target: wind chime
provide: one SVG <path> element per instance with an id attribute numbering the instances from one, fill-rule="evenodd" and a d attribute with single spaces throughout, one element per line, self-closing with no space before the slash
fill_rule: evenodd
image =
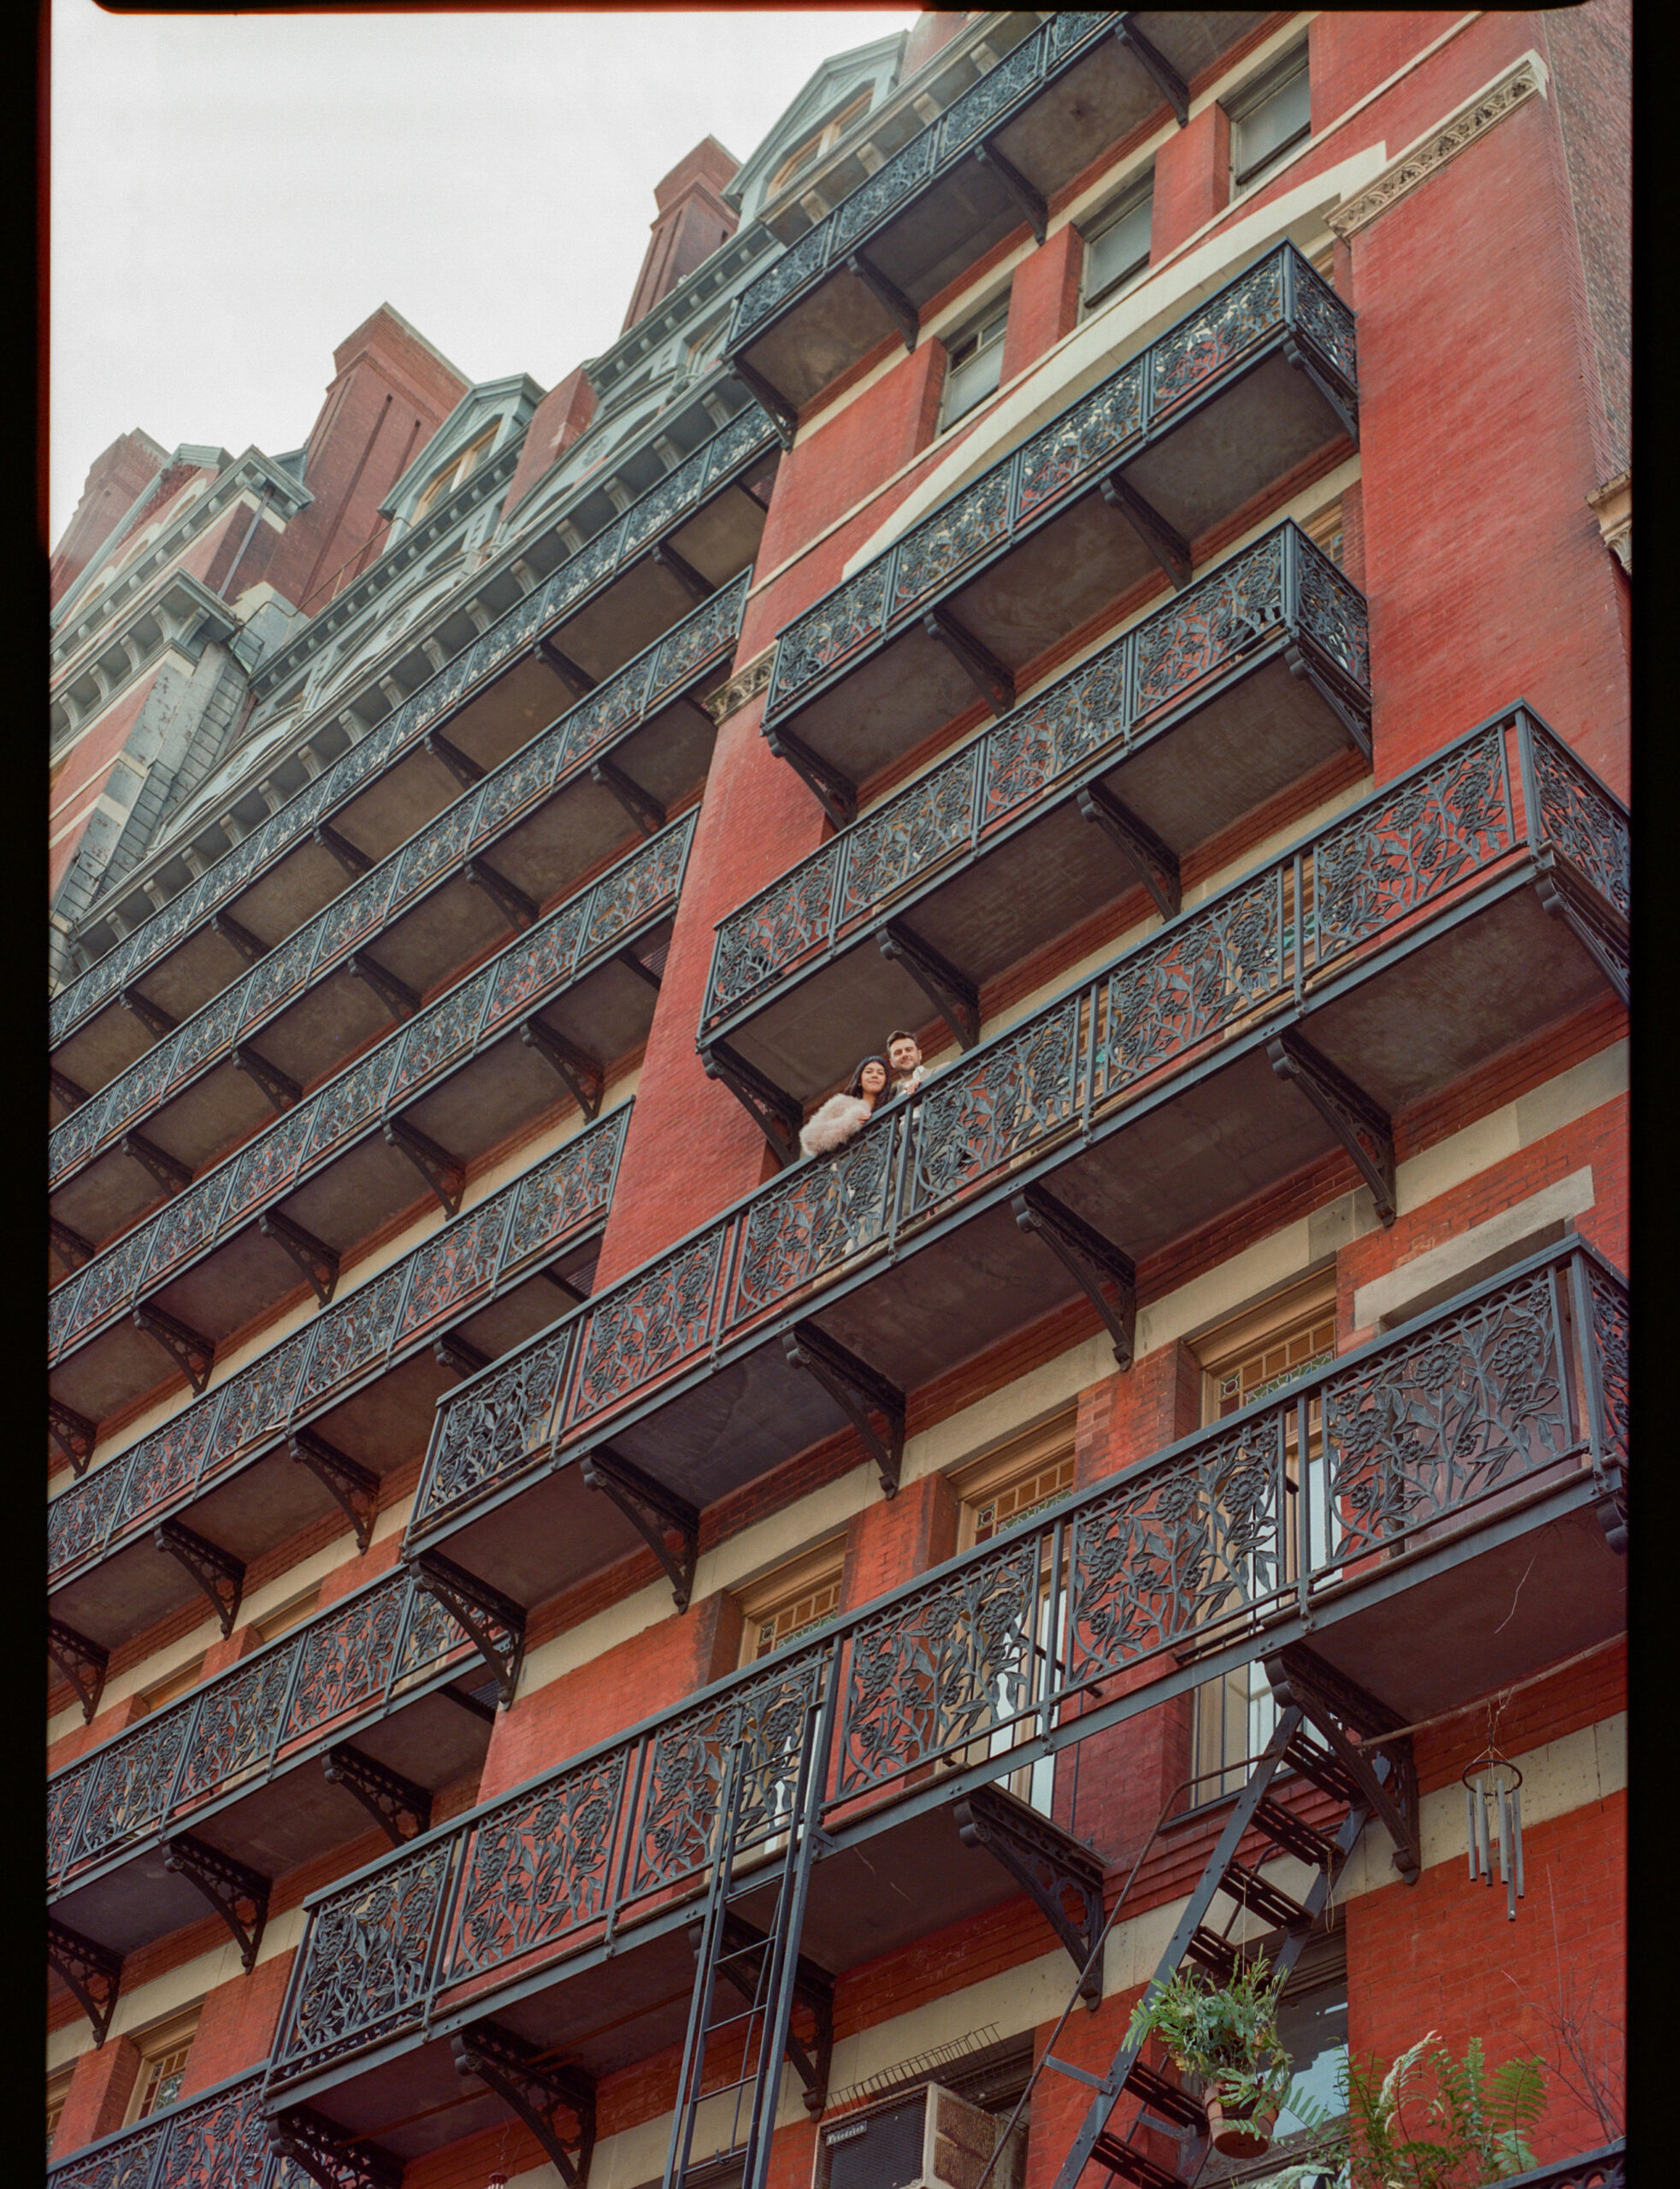
<path id="1" fill-rule="evenodd" d="M 1507 1920 L 1515 1921 L 1517 1898 L 1524 1895 L 1519 1789 L 1524 1774 L 1490 1741 L 1488 1748 L 1462 1775 L 1466 1793 L 1469 1879 L 1491 1887 L 1494 1882 L 1494 1843 L 1497 1843 L 1499 1874 L 1506 1889 Z"/>

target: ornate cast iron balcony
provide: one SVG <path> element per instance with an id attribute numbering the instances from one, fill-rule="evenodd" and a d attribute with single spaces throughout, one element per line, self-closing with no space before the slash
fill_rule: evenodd
<path id="1" fill-rule="evenodd" d="M 260 2068 L 150 2117 L 138 2126 L 101 2139 L 47 2168 L 48 2189 L 315 2189 L 310 2177 L 290 2159 L 270 2152 L 268 2124 L 257 2109 L 263 2071 Z"/>
<path id="2" fill-rule="evenodd" d="M 1059 12 L 1040 27 L 789 248 L 737 298 L 724 348 L 731 365 L 790 434 L 797 412 L 887 336 L 916 346 L 918 310 L 1024 222 L 1042 243 L 1051 197 L 1164 105 L 1186 125 L 1188 83 L 1205 72 L 1262 18 L 1257 12 Z"/>
<path id="3" fill-rule="evenodd" d="M 318 826 L 543 640 L 593 605 L 601 589 L 656 553 L 668 535 L 756 464 L 775 441 L 767 420 L 751 410 L 731 422 L 375 726 L 363 740 L 174 899 L 64 989 L 50 1006 L 50 1039 L 61 1042 L 119 990 L 134 982 L 230 908 L 286 854 L 309 841 Z M 663 631 L 675 621 L 669 605 L 693 598 L 668 570 L 660 582 Z M 598 673 L 604 677 L 646 639 L 639 637 Z M 223 950 L 215 954 L 222 982 L 236 961 Z M 750 551 L 732 559 L 726 580 L 752 559 Z"/>
<path id="4" fill-rule="evenodd" d="M 1365 603 L 1354 588 L 1294 523 L 1284 523 L 963 747 L 719 923 L 699 1046 L 727 1081 L 738 1058 L 751 1068 L 741 1091 L 792 1155 L 799 1105 L 837 1082 L 852 1059 L 877 1044 L 882 1026 L 926 1017 L 930 999 L 964 1047 L 976 1037 L 978 986 L 1142 881 L 1164 917 L 1178 912 L 1180 858 L 1352 742 L 1369 754 L 1369 667 Z M 783 1095 L 778 1113 L 768 1109 L 766 1082 Z"/>
<path id="5" fill-rule="evenodd" d="M 569 711 L 377 865 L 64 1120 L 49 1141 L 54 1217 L 96 1245 L 121 1232 L 157 1192 L 151 1171 L 121 1142 L 137 1130 L 192 1171 L 400 1015 L 399 988 L 421 994 L 508 931 L 531 924 L 537 906 L 623 841 L 631 823 L 645 837 L 663 825 L 665 807 L 703 782 L 713 726 L 691 696 L 694 680 L 726 658 L 738 634 L 749 575 L 745 572 L 688 621 Z M 349 967 L 353 956 L 372 949 L 397 986 L 370 987 Z M 268 1072 L 268 1095 L 252 1076 Z"/>
<path id="6" fill-rule="evenodd" d="M 301 1268 L 325 1305 L 342 1254 L 411 1204 L 416 1171 L 451 1216 L 458 1211 L 467 1163 L 551 1104 L 559 1084 L 592 1116 L 603 1098 L 605 1066 L 646 1035 L 661 931 L 674 912 L 695 818 L 693 810 L 517 940 L 52 1292 L 48 1305 L 54 1400 L 90 1425 L 157 1382 L 156 1343 L 201 1391 L 208 1382 L 215 1342 L 291 1290 Z"/>
<path id="7" fill-rule="evenodd" d="M 692 1578 L 698 1510 L 852 1421 L 873 1452 L 889 1495 L 896 1482 L 907 1394 L 1082 1291 L 1105 1319 L 1123 1366 L 1130 1363 L 1135 1263 L 1341 1149 L 1390 1221 L 1395 1210 L 1392 1117 L 1624 982 L 1628 839 L 1624 812 L 1578 760 L 1520 707 L 1449 746 L 938 1074 L 913 1106 L 892 1106 L 834 1158 L 803 1162 L 610 1289 L 442 1402 L 407 1534 L 410 1554 L 437 1545 L 526 1604 L 556 1593 L 645 1537 L 666 1560 L 680 1602 Z"/>
<path id="8" fill-rule="evenodd" d="M 1555 2161 L 1509 2180 L 1505 2189 L 1626 2189 L 1628 2175 L 1624 2139 L 1620 2138 L 1595 2150 L 1567 2160 Z"/>
<path id="9" fill-rule="evenodd" d="M 731 1756 L 746 1774 L 737 1860 L 786 1832 L 804 1731 L 813 1719 L 825 1854 L 811 1872 L 801 1950 L 825 1970 L 852 1968 L 1020 1888 L 977 1873 L 951 1808 L 986 1782 L 1096 1735 L 1197 1685 L 1300 1643 L 1404 1724 L 1621 1631 L 1624 1572 L 1600 1525 L 1618 1526 L 1627 1445 L 1628 1295 L 1617 1272 L 1573 1238 L 1027 1522 L 617 1736 L 312 1897 L 264 2091 L 267 2105 L 323 2098 L 355 2128 L 419 2118 L 451 2085 L 448 2033 L 517 1998 L 521 2032 L 600 2075 L 681 2036 L 695 1895 L 718 1852 L 721 1786 Z M 1534 1570 L 1513 1622 L 1481 1651 L 1429 1641 L 1510 1596 L 1525 1564 Z"/>
<path id="10" fill-rule="evenodd" d="M 999 716 L 1014 707 L 1016 676 L 1162 565 L 1180 589 L 1190 582 L 1190 544 L 1313 454 L 1353 434 L 1356 392 L 1353 315 L 1291 245 L 1265 256 L 785 628 L 778 640 L 763 728 L 774 749 L 799 768 L 839 826 L 854 815 L 858 786 L 974 703 L 976 694 Z"/>
<path id="11" fill-rule="evenodd" d="M 108 1654 L 203 1588 L 228 1624 L 237 1613 L 243 1570 L 252 1559 L 339 1504 L 366 1545 L 383 1477 L 424 1447 L 439 1387 L 530 1336 L 551 1319 L 553 1289 L 587 1295 L 595 1248 L 609 1207 L 631 1106 L 616 1109 L 246 1367 L 49 1502 L 48 1551 L 52 1653 L 92 1716 Z M 156 1530 L 172 1517 L 222 1555 L 221 1568 L 159 1554 Z"/>

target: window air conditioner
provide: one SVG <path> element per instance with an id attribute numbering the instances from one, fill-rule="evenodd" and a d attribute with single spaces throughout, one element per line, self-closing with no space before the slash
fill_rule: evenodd
<path id="1" fill-rule="evenodd" d="M 939 2085 L 931 2083 L 913 2092 L 885 2098 L 822 2127 L 819 2131 L 812 2189 L 975 2189 L 1005 2123 Z M 1016 2150 L 993 2170 L 987 2189 L 1020 2189 L 1019 2142 Z"/>

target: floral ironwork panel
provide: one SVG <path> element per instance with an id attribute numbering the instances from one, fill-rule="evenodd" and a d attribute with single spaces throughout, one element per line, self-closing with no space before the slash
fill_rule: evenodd
<path id="1" fill-rule="evenodd" d="M 395 1678 L 398 1682 L 426 1673 L 451 1655 L 469 1652 L 472 1647 L 446 1608 L 432 1595 L 416 1585 L 410 1592 L 406 1617 Z"/>
<path id="2" fill-rule="evenodd" d="M 72 1859 L 74 1832 L 91 1777 L 91 1766 L 84 1765 L 49 1779 L 47 1792 L 46 1844 L 50 1867 L 55 1875 L 62 1872 Z"/>
<path id="3" fill-rule="evenodd" d="M 693 505 L 703 487 L 706 469 L 706 455 L 704 450 L 686 460 L 632 505 L 624 516 L 620 555 L 630 554 Z"/>
<path id="4" fill-rule="evenodd" d="M 628 1105 L 546 1159 L 518 1185 L 516 1205 L 504 1258 L 504 1267 L 516 1266 L 526 1256 L 554 1242 L 607 1206 L 629 1112 Z"/>
<path id="5" fill-rule="evenodd" d="M 916 602 L 940 587 L 952 574 L 1007 534 L 1010 524 L 1011 466 L 1007 463 L 986 475 L 905 536 L 894 556 L 894 581 L 889 617 L 896 617 Z"/>
<path id="6" fill-rule="evenodd" d="M 569 1325 L 501 1368 L 478 1378 L 452 1395 L 438 1413 L 416 1508 L 416 1523 L 512 1474 L 549 1448 L 553 1413 L 573 1342 Z"/>
<path id="7" fill-rule="evenodd" d="M 641 674 L 636 677 L 637 704 L 674 689 L 704 662 L 731 644 L 739 633 L 751 572 L 744 572 L 662 640 L 649 661 L 644 682 Z M 757 439 L 756 431 L 747 438 Z"/>
<path id="8" fill-rule="evenodd" d="M 403 853 L 392 892 L 392 902 L 404 900 L 463 854 L 475 835 L 477 796 L 470 794 L 455 803 L 411 841 Z"/>
<path id="9" fill-rule="evenodd" d="M 225 1165 L 186 1191 L 162 1210 L 151 1225 L 152 1248 L 144 1273 L 151 1280 L 209 1242 L 217 1232 L 232 1185 L 232 1171 Z"/>
<path id="10" fill-rule="evenodd" d="M 412 1262 L 412 1276 L 397 1336 L 402 1339 L 491 1285 L 514 1196 L 509 1192 L 485 1203 L 463 1221 L 457 1221 L 417 1252 Z"/>
<path id="11" fill-rule="evenodd" d="M 834 841 L 792 870 L 721 923 L 709 994 L 709 1018 L 716 1018 L 755 994 L 828 938 L 834 876 L 845 842 Z"/>
<path id="12" fill-rule="evenodd" d="M 827 597 L 782 633 L 777 642 L 767 716 L 780 711 L 787 699 L 849 653 L 878 636 L 882 627 L 889 558 L 881 558 Z"/>
<path id="13" fill-rule="evenodd" d="M 256 2086 L 253 2083 L 178 2111 L 170 2121 L 162 2159 L 150 2189 L 262 2189 L 269 2157 L 266 2123 L 256 2107 Z"/>
<path id="14" fill-rule="evenodd" d="M 125 1526 L 194 1484 L 208 1454 L 217 1407 L 214 1404 L 190 1407 L 137 1445 L 127 1457 L 121 1499 L 115 1508 L 119 1525 Z"/>
<path id="15" fill-rule="evenodd" d="M 928 174 L 934 160 L 936 131 L 927 128 L 894 154 L 870 177 L 844 198 L 824 226 L 831 238 L 827 247 L 831 257 L 841 254 L 881 218 L 906 198 Z"/>
<path id="16" fill-rule="evenodd" d="M 146 2130 L 86 2159 L 51 2170 L 48 2177 L 51 2189 L 149 2189 L 153 2162 L 167 2129 L 149 2126 Z"/>
<path id="17" fill-rule="evenodd" d="M 50 1291 L 47 1305 L 48 1342 L 50 1357 L 56 1354 L 80 1325 L 80 1299 L 85 1272 L 75 1272 Z"/>
<path id="18" fill-rule="evenodd" d="M 547 789 L 561 758 L 565 740 L 564 721 L 533 740 L 489 778 L 483 786 L 475 811 L 473 841 L 482 843 L 513 817 Z"/>
<path id="19" fill-rule="evenodd" d="M 1238 1018 L 1282 993 L 1287 982 L 1286 952 L 1288 945 L 1285 870 L 1279 866 L 1170 927 L 1164 936 L 1124 959 L 1106 982 L 1101 1036 L 1094 1061 L 1099 1095 L 1111 1095 L 1166 1062 L 1176 1061 Z"/>
<path id="20" fill-rule="evenodd" d="M 1208 1635 L 1219 1624 L 1272 1603 L 1284 1583 L 1288 1529 L 1294 1502 L 1285 1490 L 1284 1409 L 1278 1408 L 1128 1481 L 1071 1517 L 1066 1626 L 1070 1681 L 1076 1683 L 1125 1667 L 1180 1640 Z"/>
<path id="21" fill-rule="evenodd" d="M 644 1274 L 598 1299 L 585 1313 L 581 1360 L 566 1425 L 568 1432 L 704 1348 L 711 1331 L 726 1230 L 716 1226 Z"/>
<path id="22" fill-rule="evenodd" d="M 1306 262 L 1297 258 L 1294 264 L 1294 316 L 1298 325 L 1351 389 L 1356 379 L 1355 341 L 1353 316 L 1340 298 Z"/>
<path id="23" fill-rule="evenodd" d="M 295 1176 L 315 1122 L 315 1104 L 305 1101 L 259 1136 L 233 1165 L 233 1179 L 223 1220 L 229 1221 L 248 1213 L 280 1190 Z"/>
<path id="24" fill-rule="evenodd" d="M 1630 1410 L 1629 1363 L 1630 1336 L 1630 1303 L 1626 1291 L 1590 1259 L 1586 1266 L 1592 1316 L 1592 1345 L 1610 1457 L 1626 1462 L 1630 1450 Z"/>
<path id="25" fill-rule="evenodd" d="M 937 125 L 941 160 L 982 131 L 1035 82 L 1043 65 L 1046 42 L 1041 30 L 1025 38 L 954 103 Z"/>
<path id="26" fill-rule="evenodd" d="M 1312 853 L 1318 961 L 1354 945 L 1436 896 L 1511 847 L 1513 841 L 1503 733 L 1496 727 L 1453 748 L 1440 760 L 1406 776 L 1317 838 Z"/>
<path id="27" fill-rule="evenodd" d="M 329 1616 L 311 1622 L 300 1631 L 298 1663 L 280 1742 L 315 1732 L 344 1714 L 362 1708 L 379 1696 L 393 1667 L 406 1604 L 412 1584 L 405 1572 L 387 1583 L 336 1607 Z"/>
<path id="28" fill-rule="evenodd" d="M 593 952 L 609 945 L 638 924 L 675 894 L 695 823 L 692 813 L 602 878 L 593 891 L 582 949 Z"/>
<path id="29" fill-rule="evenodd" d="M 1076 44 L 1092 36 L 1096 31 L 1114 24 L 1114 11 L 1058 11 L 1050 22 L 1051 57 L 1058 61 Z"/>
<path id="30" fill-rule="evenodd" d="M 171 1083 L 178 1074 L 179 1035 L 164 1039 L 125 1071 L 106 1094 L 103 1133 L 111 1133 L 150 1106 L 164 1088 Z"/>
<path id="31" fill-rule="evenodd" d="M 1423 1336 L 1384 1350 L 1366 1365 L 1323 1385 L 1321 1407 L 1334 1554 L 1344 1559 L 1465 1507 L 1481 1495 L 1534 1472 L 1570 1449 L 1571 1433 L 1549 1279 L 1543 1271 L 1453 1317 L 1435 1319 Z"/>
<path id="32" fill-rule="evenodd" d="M 88 1475 L 50 1502 L 48 1513 L 48 1554 L 50 1574 L 57 1575 L 101 1545 L 108 1536 L 126 1478 L 127 1462 L 121 1458 Z"/>
<path id="33" fill-rule="evenodd" d="M 1630 831 L 1626 815 L 1590 778 L 1564 745 L 1538 729 L 1530 729 L 1530 746 L 1541 822 L 1546 836 L 1624 917 L 1630 914 Z"/>
<path id="34" fill-rule="evenodd" d="M 966 848 L 972 840 L 975 782 L 981 755 L 972 746 L 916 783 L 875 813 L 857 824 L 846 836 L 846 872 L 839 916 L 842 923 L 862 912 L 867 912 L 955 850 Z"/>
<path id="35" fill-rule="evenodd" d="M 141 1725 L 133 1734 L 105 1748 L 94 1761 L 96 1781 L 83 1814 L 76 1847 L 76 1860 L 85 1860 L 155 1825 L 163 1817 L 175 1771 L 182 1753 L 197 1699 L 191 1697 Z"/>
<path id="36" fill-rule="evenodd" d="M 843 1695 L 838 1792 L 843 1796 L 890 1779 L 917 1764 L 948 1753 L 1007 1724 L 1034 1701 L 1035 1640 L 1040 1584 L 1039 1541 L 1029 1537 L 902 1601 L 878 1617 L 861 1623 L 851 1635 Z"/>
<path id="37" fill-rule="evenodd" d="M 154 1243 L 155 1226 L 144 1223 L 90 1263 L 84 1272 L 75 1305 L 74 1322 L 65 1331 L 66 1338 L 79 1334 L 131 1299 L 138 1290 Z"/>
<path id="38" fill-rule="evenodd" d="M 248 981 L 239 981 L 187 1021 L 175 1039 L 175 1067 L 177 1076 L 183 1076 L 227 1047 L 249 1016 Z"/>
<path id="39" fill-rule="evenodd" d="M 268 1760 L 274 1749 L 290 1672 L 298 1645 L 295 1637 L 286 1645 L 269 1650 L 203 1690 L 177 1791 L 177 1803 L 215 1793 L 237 1774 Z"/>
<path id="40" fill-rule="evenodd" d="M 245 1008 L 241 1024 L 248 1027 L 266 1015 L 274 1005 L 292 993 L 304 983 L 321 939 L 321 923 L 312 920 L 267 954 L 254 969 L 244 988 Z M 368 894 L 374 899 L 389 888 L 389 876 L 372 876 L 380 887 Z M 363 918 L 354 931 L 363 932 L 373 922 Z M 327 910 L 339 912 L 345 900 L 339 900 Z M 368 902 L 364 898 L 357 910 L 365 912 Z"/>
<path id="41" fill-rule="evenodd" d="M 409 1026 L 389 1082 L 389 1100 L 395 1104 L 427 1078 L 463 1059 L 473 1047 L 495 977 L 494 967 L 487 967 L 449 993 Z"/>
<path id="42" fill-rule="evenodd" d="M 769 316 L 782 301 L 822 267 L 828 239 L 821 223 L 796 241 L 775 263 L 743 291 L 736 304 L 736 320 L 731 339 Z"/>
<path id="43" fill-rule="evenodd" d="M 475 1824 L 464 1863 L 464 1881 L 455 1928 L 455 1950 L 448 1973 L 451 1980 L 473 1975 L 581 1930 L 604 1915 L 628 1759 L 622 1749 L 572 1771 L 499 1807 Z"/>
<path id="44" fill-rule="evenodd" d="M 492 976 L 491 995 L 482 1029 L 486 1035 L 533 1000 L 549 994 L 563 982 L 575 965 L 587 900 L 569 902 L 508 947 L 487 970 Z"/>
<path id="45" fill-rule="evenodd" d="M 1079 1100 L 1082 996 L 1076 994 L 977 1055 L 952 1065 L 926 1090 L 919 1107 L 913 1157 L 913 1203 L 918 1210 L 956 1193 L 1037 1145 L 1076 1118 Z"/>
<path id="46" fill-rule="evenodd" d="M 104 1137 L 106 1113 L 127 1103 L 122 1090 L 126 1075 L 114 1082 L 109 1089 L 96 1094 L 52 1129 L 49 1139 L 49 1177 L 54 1183 L 74 1166 Z"/>
<path id="47" fill-rule="evenodd" d="M 398 1052 L 410 1029 L 380 1046 L 322 1089 L 310 1106 L 315 1123 L 304 1159 L 311 1159 L 362 1130 L 380 1114 L 398 1062 Z"/>
<path id="48" fill-rule="evenodd" d="M 1112 743 L 1117 758 L 1128 743 L 1127 678 L 1131 639 L 1123 636 L 1058 684 L 993 725 L 985 739 L 985 782 L 981 797 L 981 829 L 1027 805 L 1047 785 Z"/>
<path id="49" fill-rule="evenodd" d="M 592 692 L 563 717 L 563 765 L 569 770 L 640 717 L 648 678 L 648 664 L 644 657 Z"/>
<path id="50" fill-rule="evenodd" d="M 1200 387 L 1281 322 L 1282 316 L 1283 263 L 1282 252 L 1275 252 L 1217 294 L 1203 310 L 1161 338 L 1151 349 L 1151 418 Z"/>
<path id="51" fill-rule="evenodd" d="M 298 1405 L 317 1399 L 386 1355 L 409 1273 L 410 1260 L 405 1260 L 324 1312 L 315 1325 L 315 1345 L 297 1395 Z"/>
<path id="52" fill-rule="evenodd" d="M 1297 540 L 1298 613 L 1302 625 L 1320 647 L 1362 691 L 1370 687 L 1370 669 L 1367 606 L 1362 597 L 1336 567 L 1303 536 Z"/>
<path id="53" fill-rule="evenodd" d="M 1019 457 L 1018 516 L 1025 517 L 1109 463 L 1142 431 L 1144 372 L 1142 360 L 1134 360 L 1082 400 L 1025 443 Z"/>
<path id="54" fill-rule="evenodd" d="M 335 899 L 312 923 L 319 945 L 315 963 L 323 965 L 373 932 L 383 921 L 399 876 L 399 865 L 407 864 L 407 853 L 403 862 L 391 861 L 382 864 Z"/>
<path id="55" fill-rule="evenodd" d="M 1181 696 L 1203 679 L 1229 664 L 1278 626 L 1283 614 L 1283 539 L 1276 533 L 1167 605 L 1166 609 L 1146 620 L 1135 632 L 1135 705 L 1140 717 Z"/>
<path id="56" fill-rule="evenodd" d="M 897 1139 L 896 1119 L 889 1116 L 859 1135 L 833 1158 L 800 1165 L 787 1181 L 755 1201 L 746 1213 L 740 1253 L 734 1283 L 729 1319 L 730 1326 L 778 1302 L 885 1235 L 889 1217 Z"/>
<path id="57" fill-rule="evenodd" d="M 325 2061 L 353 2044 L 387 2033 L 414 2020 L 426 1993 L 430 1960 L 458 1841 L 436 1843 L 319 1904 L 312 1915 L 303 1975 L 295 1995 L 282 2057 Z"/>
<path id="58" fill-rule="evenodd" d="M 305 1330 L 230 1378 L 216 1425 L 210 1463 L 213 1466 L 262 1438 L 280 1433 L 289 1419 L 314 1333 Z"/>

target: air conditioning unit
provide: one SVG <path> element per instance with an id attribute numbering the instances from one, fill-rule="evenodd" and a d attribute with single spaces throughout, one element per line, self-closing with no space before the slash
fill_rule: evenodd
<path id="1" fill-rule="evenodd" d="M 819 2128 L 812 2189 L 976 2189 L 1005 2123 L 938 2084 L 928 2084 L 911 2093 L 885 2098 Z M 1020 2189 L 1022 2142 L 1017 2139 L 1017 2148 L 994 2168 L 987 2189 Z"/>

